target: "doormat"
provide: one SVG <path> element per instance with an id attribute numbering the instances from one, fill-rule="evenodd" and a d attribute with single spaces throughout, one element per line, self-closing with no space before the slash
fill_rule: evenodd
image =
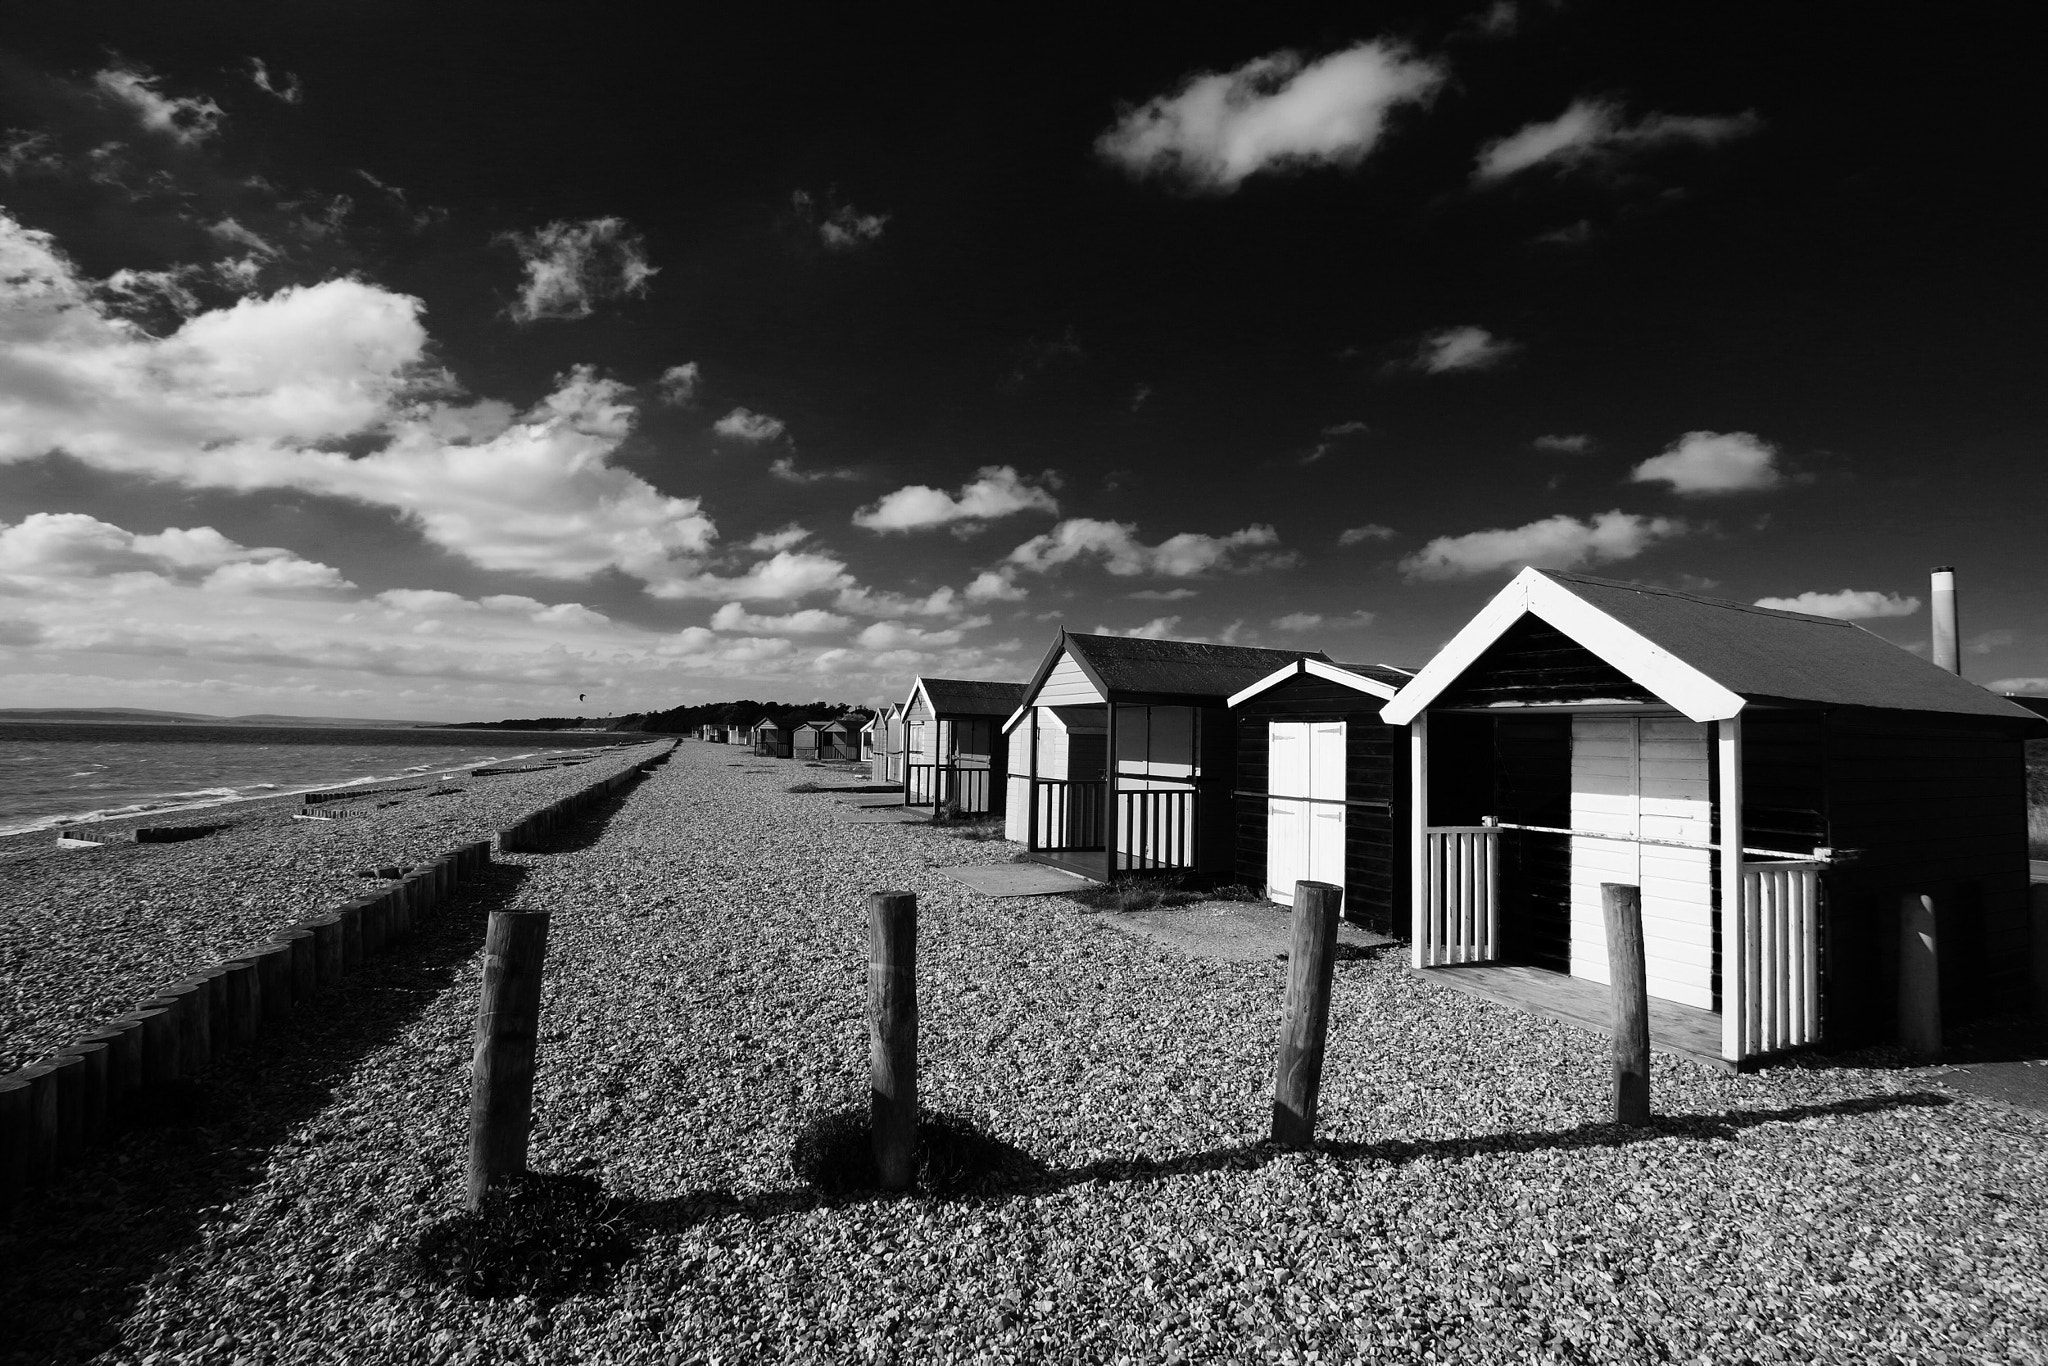
<path id="1" fill-rule="evenodd" d="M 937 869 L 940 873 L 991 897 L 1037 896 L 1074 893 L 1101 884 L 1077 874 L 1036 863 L 983 864 Z"/>

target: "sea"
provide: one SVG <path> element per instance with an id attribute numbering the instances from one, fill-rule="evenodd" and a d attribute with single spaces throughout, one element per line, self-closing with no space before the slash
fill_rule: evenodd
<path id="1" fill-rule="evenodd" d="M 506 731 L 348 727 L 0 721 L 0 836 L 70 824 L 177 811 L 259 798 L 457 772 L 479 764 L 556 754 L 638 738 L 614 732 Z"/>

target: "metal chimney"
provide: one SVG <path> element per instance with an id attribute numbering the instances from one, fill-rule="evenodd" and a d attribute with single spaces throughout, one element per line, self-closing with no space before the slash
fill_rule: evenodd
<path id="1" fill-rule="evenodd" d="M 1961 669 L 1954 571 L 1952 567 L 1935 567 L 1931 573 L 1931 653 L 1933 662 L 1940 667 L 1959 674 Z"/>

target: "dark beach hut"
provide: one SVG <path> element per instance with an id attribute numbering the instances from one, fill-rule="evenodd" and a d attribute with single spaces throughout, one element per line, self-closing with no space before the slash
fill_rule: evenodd
<path id="1" fill-rule="evenodd" d="M 1344 916 L 1382 933 L 1405 933 L 1407 920 L 1407 866 L 1408 738 L 1405 728 L 1387 725 L 1378 713 L 1414 672 L 1377 664 L 1335 664 L 1302 657 L 1233 694 L 1228 700 L 1236 730 L 1236 875 L 1277 902 L 1291 905 L 1296 880 L 1316 880 L 1344 887 Z"/>
<path id="2" fill-rule="evenodd" d="M 793 725 L 791 732 L 791 757 L 798 760 L 817 762 L 821 758 L 825 728 L 830 722 L 822 720 L 807 720 Z"/>
<path id="3" fill-rule="evenodd" d="M 1533 568 L 1522 572 L 1386 705 L 1384 719 L 1409 728 L 1413 771 L 1409 816 L 1413 966 L 1441 983 L 1598 1026 L 1607 1018 L 1602 882 L 1639 887 L 1655 1047 L 1727 1066 L 1803 1046 L 1841 1047 L 1889 1038 L 1897 1021 L 1902 897 L 1926 895 L 1936 905 L 1940 999 L 1948 1021 L 2024 1006 L 2029 942 L 2022 742 L 2043 729 L 2032 713 L 1849 622 Z"/>
<path id="4" fill-rule="evenodd" d="M 906 805 L 953 809 L 963 814 L 1001 814 L 1006 793 L 1006 754 L 999 739 L 1003 720 L 1018 708 L 1026 687 L 1022 683 L 918 677 L 914 682 L 901 710 L 904 799 Z"/>
<path id="5" fill-rule="evenodd" d="M 863 738 L 867 733 L 868 716 L 861 712 L 852 712 L 825 723 L 820 730 L 818 759 L 823 762 L 858 762 L 864 760 Z"/>
<path id="6" fill-rule="evenodd" d="M 1234 800 L 1237 748 L 1229 697 L 1303 658 L 1329 662 L 1320 654 L 1176 641 L 1062 632 L 1043 661 L 1007 724 L 1010 793 L 1006 813 L 1006 837 L 1025 845 L 1031 858 L 1103 880 L 1136 872 L 1187 870 L 1228 874 L 1236 864 Z"/>
<path id="7" fill-rule="evenodd" d="M 764 716 L 753 725 L 748 733 L 753 755 L 760 757 L 791 758 L 793 750 L 793 743 L 790 731 L 777 724 L 772 717 Z"/>

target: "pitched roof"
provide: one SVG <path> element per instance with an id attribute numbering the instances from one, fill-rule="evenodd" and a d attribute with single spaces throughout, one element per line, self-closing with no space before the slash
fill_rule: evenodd
<path id="1" fill-rule="evenodd" d="M 943 715 L 981 715 L 1007 717 L 1022 703 L 1027 686 L 1023 683 L 949 679 L 921 677 L 919 681 L 935 713 Z"/>
<path id="2" fill-rule="evenodd" d="M 1386 709 L 1387 720 L 1405 722 L 1449 686 L 1485 646 L 1526 613 L 1539 616 L 1696 721 L 1733 715 L 1748 701 L 1858 706 L 2023 720 L 2032 719 L 2026 710 L 1850 622 L 1563 572 L 1526 569 L 1448 645 Z"/>
<path id="3" fill-rule="evenodd" d="M 1054 648 L 1053 659 L 1063 645 L 1106 693 L 1179 695 L 1223 698 L 1301 657 L 1328 661 L 1323 652 L 1282 650 L 1172 640 L 1066 633 Z"/>
<path id="4" fill-rule="evenodd" d="M 1399 688 L 1412 678 L 1417 670 L 1379 664 L 1350 663 L 1333 661 L 1338 669 Z"/>

